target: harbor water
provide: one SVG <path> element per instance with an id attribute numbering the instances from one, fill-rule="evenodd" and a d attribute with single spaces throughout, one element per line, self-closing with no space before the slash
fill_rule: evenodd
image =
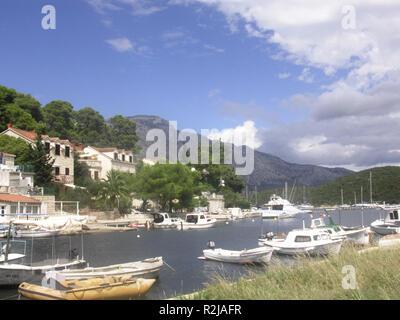
<path id="1" fill-rule="evenodd" d="M 162 256 L 165 264 L 160 271 L 159 279 L 146 295 L 145 299 L 165 299 L 201 290 L 207 283 L 211 283 L 217 275 L 233 281 L 252 272 L 264 271 L 268 272 L 268 268 L 260 266 L 248 266 L 202 260 L 198 259 L 206 247 L 207 242 L 211 240 L 215 242 L 217 248 L 240 250 L 258 247 L 258 237 L 268 232 L 281 233 L 287 234 L 291 229 L 303 227 L 303 222 L 306 227 L 310 226 L 311 218 L 317 218 L 327 213 L 319 210 L 309 214 L 300 214 L 296 218 L 276 220 L 264 220 L 259 217 L 248 218 L 225 222 L 220 222 L 214 227 L 206 229 L 180 231 L 176 230 L 150 229 L 152 230 L 140 229 L 136 231 L 99 233 L 70 236 L 62 236 L 46 239 L 30 239 L 26 239 L 26 254 L 25 263 L 40 261 L 47 259 L 66 258 L 71 248 L 77 248 L 80 254 L 88 262 L 90 267 L 97 267 L 140 260 L 153 257 Z M 366 209 L 362 210 L 328 211 L 335 223 L 347 226 L 357 226 L 362 225 L 369 226 L 371 222 L 383 216 L 384 210 Z M 17 299 L 17 288 L 12 288 L 0 289 L 0 299 Z M 277 259 L 286 263 L 295 262 L 294 258 L 274 255 L 273 259 Z"/>

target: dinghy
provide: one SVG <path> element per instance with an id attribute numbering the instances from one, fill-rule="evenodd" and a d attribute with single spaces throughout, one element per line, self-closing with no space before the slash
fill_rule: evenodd
<path id="1" fill-rule="evenodd" d="M 19 285 L 18 292 L 25 297 L 36 300 L 100 300 L 121 299 L 125 299 L 144 296 L 156 281 L 155 279 L 145 279 L 141 278 L 137 279 L 133 279 L 129 277 L 112 277 L 97 278 L 91 278 L 83 280 L 71 280 L 58 283 L 59 289 L 41 286 L 24 282 Z"/>
<path id="2" fill-rule="evenodd" d="M 83 269 L 69 270 L 62 270 L 55 272 L 51 271 L 45 274 L 48 278 L 52 278 L 58 281 L 101 277 L 108 276 L 125 276 L 147 278 L 157 278 L 159 274 L 159 271 L 163 265 L 163 261 L 162 257 L 154 257 L 156 258 L 151 258 L 140 261 L 132 262 L 101 267 L 88 267 Z"/>
<path id="3" fill-rule="evenodd" d="M 216 261 L 242 264 L 269 263 L 271 259 L 272 254 L 274 250 L 273 248 L 265 247 L 258 247 L 260 248 L 248 249 L 241 250 L 239 251 L 227 250 L 219 248 L 215 249 L 209 249 L 203 250 L 204 259 L 214 260 Z"/>

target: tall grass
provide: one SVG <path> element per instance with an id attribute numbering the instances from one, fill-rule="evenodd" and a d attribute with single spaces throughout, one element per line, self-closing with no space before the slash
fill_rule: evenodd
<path id="1" fill-rule="evenodd" d="M 203 290 L 191 297 L 195 299 L 224 300 L 271 300 L 275 299 L 284 300 L 331 300 L 336 299 L 340 300 L 357 299 L 400 299 L 400 247 L 383 250 L 377 250 L 360 253 L 353 247 L 343 247 L 340 254 L 329 256 L 318 261 L 311 257 L 305 257 L 299 258 L 297 263 L 289 267 L 280 264 L 267 268 L 261 272 L 254 273 L 236 282 L 232 282 L 226 277 L 218 276 Z M 348 265 L 355 267 L 356 289 L 344 289 L 341 282 L 347 273 L 342 273 L 342 268 Z"/>

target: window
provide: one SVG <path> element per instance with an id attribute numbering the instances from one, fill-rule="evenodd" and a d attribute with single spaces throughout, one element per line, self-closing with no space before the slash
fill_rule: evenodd
<path id="1" fill-rule="evenodd" d="M 125 161 L 125 155 L 122 155 L 122 161 Z"/>
<path id="2" fill-rule="evenodd" d="M 296 236 L 295 241 L 296 242 L 309 242 L 311 241 L 311 237 L 309 236 Z"/>
<path id="3" fill-rule="evenodd" d="M 67 175 L 68 176 L 70 172 L 69 169 L 70 168 L 65 168 L 65 175 Z"/>
<path id="4" fill-rule="evenodd" d="M 70 147 L 66 146 L 65 149 L 65 157 L 70 157 Z"/>
<path id="5" fill-rule="evenodd" d="M 45 147 L 46 153 L 49 153 L 50 151 L 50 143 L 49 142 L 45 142 Z"/>
<path id="6" fill-rule="evenodd" d="M 114 160 L 118 160 L 118 154 L 116 153 L 114 153 Z"/>
<path id="7" fill-rule="evenodd" d="M 320 240 L 320 236 L 319 235 L 315 235 L 314 234 L 313 239 L 316 241 Z"/>
<path id="8" fill-rule="evenodd" d="M 55 153 L 55 155 L 60 155 L 60 145 L 58 144 L 56 144 Z"/>
<path id="9" fill-rule="evenodd" d="M 55 176 L 60 175 L 60 168 L 59 167 L 55 167 L 55 175 L 57 175 Z"/>
<path id="10" fill-rule="evenodd" d="M 283 205 L 273 205 L 272 208 L 272 210 L 283 210 Z"/>
<path id="11" fill-rule="evenodd" d="M 129 162 L 133 163 L 131 162 L 133 162 L 133 157 L 131 156 L 129 156 Z"/>
<path id="12" fill-rule="evenodd" d="M 94 179 L 97 180 L 99 179 L 99 172 L 98 171 L 94 171 Z"/>
<path id="13" fill-rule="evenodd" d="M 17 212 L 17 206 L 16 205 L 12 205 L 10 208 L 10 213 L 12 214 L 16 214 Z"/>
<path id="14" fill-rule="evenodd" d="M 4 216 L 5 214 L 5 206 L 1 206 L 1 216 Z"/>

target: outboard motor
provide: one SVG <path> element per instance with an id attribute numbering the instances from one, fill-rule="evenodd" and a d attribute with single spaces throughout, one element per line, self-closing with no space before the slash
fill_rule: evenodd
<path id="1" fill-rule="evenodd" d="M 215 242 L 211 240 L 207 242 L 207 247 L 211 249 L 214 249 L 215 247 Z"/>
<path id="2" fill-rule="evenodd" d="M 78 252 L 79 251 L 75 248 L 71 250 L 69 254 L 69 259 L 72 260 L 76 259 L 79 255 Z"/>

